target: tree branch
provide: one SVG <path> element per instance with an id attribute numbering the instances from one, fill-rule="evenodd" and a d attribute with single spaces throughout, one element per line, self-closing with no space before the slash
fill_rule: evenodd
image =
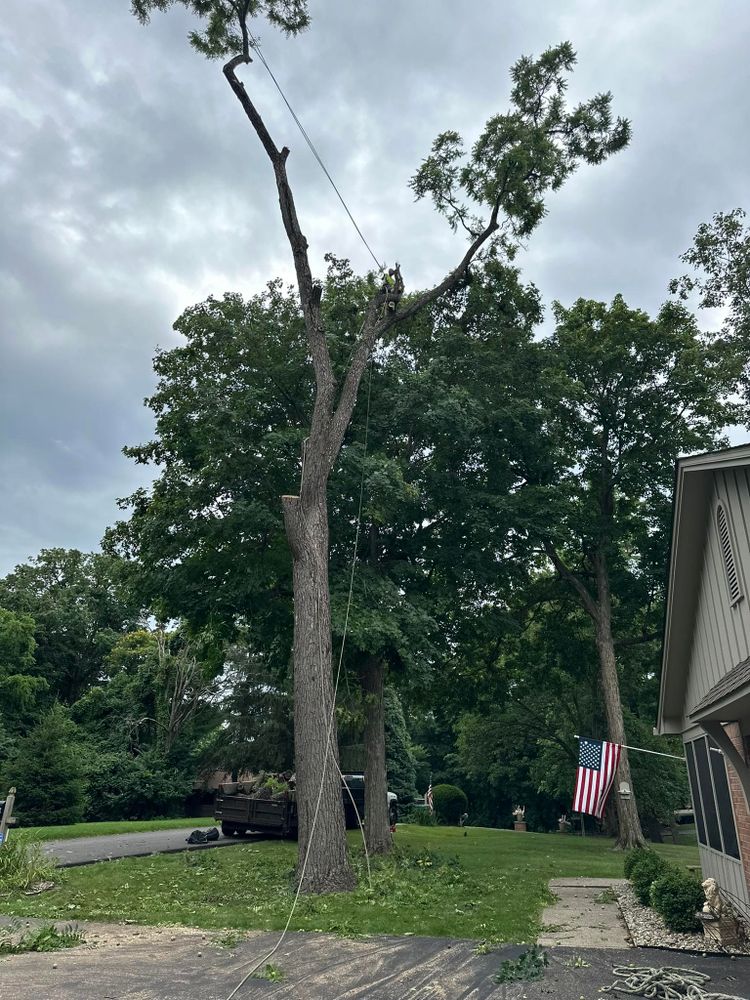
<path id="1" fill-rule="evenodd" d="M 544 543 L 545 552 L 552 562 L 561 578 L 566 581 L 577 594 L 584 609 L 596 624 L 599 618 L 599 610 L 596 602 L 588 589 L 574 572 L 567 566 L 558 553 L 550 540 L 546 539 Z"/>
<path id="2" fill-rule="evenodd" d="M 308 257 L 308 243 L 300 227 L 293 196 L 286 172 L 286 161 L 289 154 L 289 148 L 278 149 L 243 84 L 236 76 L 236 67 L 253 61 L 247 52 L 230 59 L 223 68 L 224 75 L 260 140 L 273 167 L 283 223 L 292 252 L 309 347 L 316 376 L 317 390 L 311 430 L 311 438 L 326 437 L 328 430 L 335 391 L 335 384 L 329 351 L 322 328 L 320 307 L 321 289 L 313 280 Z"/>
<path id="3" fill-rule="evenodd" d="M 425 306 L 435 301 L 458 284 L 465 275 L 470 263 L 482 247 L 499 228 L 498 218 L 501 194 L 494 206 L 487 226 L 472 242 L 458 265 L 437 285 L 413 299 L 405 308 L 388 311 L 388 298 L 380 291 L 370 301 L 362 330 L 347 371 L 333 419 L 329 444 L 330 464 L 334 462 L 340 448 L 353 411 L 360 382 L 375 343 L 386 334 L 391 327 L 414 315 Z"/>
<path id="4" fill-rule="evenodd" d="M 438 284 L 431 289 L 412 299 L 405 308 L 398 310 L 384 321 L 383 328 L 383 333 L 392 326 L 413 316 L 425 306 L 435 301 L 447 292 L 453 289 L 465 275 L 470 263 L 482 247 L 499 228 L 498 218 L 500 206 L 500 195 L 494 206 L 488 223 L 484 230 L 476 237 L 467 250 L 459 264 Z"/>

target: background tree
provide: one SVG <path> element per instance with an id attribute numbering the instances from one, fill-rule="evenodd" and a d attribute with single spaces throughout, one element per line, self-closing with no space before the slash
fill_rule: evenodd
<path id="1" fill-rule="evenodd" d="M 314 280 L 287 173 L 288 147 L 278 148 L 236 70 L 251 61 L 253 42 L 248 21 L 262 15 L 291 35 L 300 31 L 310 23 L 306 3 L 253 0 L 180 0 L 202 25 L 190 35 L 193 46 L 208 57 L 228 58 L 223 73 L 271 162 L 278 192 L 282 219 L 293 256 L 308 349 L 315 375 L 315 394 L 299 493 L 282 497 L 286 532 L 293 558 L 295 748 L 300 851 L 308 876 L 308 891 L 332 891 L 351 888 L 354 877 L 347 861 L 343 811 L 337 774 L 327 764 L 329 754 L 337 755 L 331 668 L 330 602 L 328 588 L 328 480 L 343 442 L 372 347 L 399 323 L 458 286 L 471 262 L 480 251 L 506 252 L 535 229 L 544 214 L 544 193 L 560 186 L 582 161 L 597 164 L 629 142 L 629 123 L 611 116 L 611 95 L 601 94 L 571 110 L 564 101 L 565 75 L 576 61 L 569 43 L 547 51 L 537 60 L 521 59 L 513 69 L 512 111 L 491 118 L 469 155 L 465 156 L 457 133 L 443 133 L 412 183 L 417 197 L 429 195 L 454 228 L 460 224 L 469 234 L 470 245 L 455 268 L 435 287 L 402 303 L 401 283 L 372 285 L 366 306 L 352 322 L 351 358 L 337 379 L 321 314 L 321 286 Z M 171 0 L 134 0 L 132 10 L 143 23 L 153 10 L 171 7 Z M 319 837 L 311 838 L 314 814 L 320 824 Z"/>
<path id="2" fill-rule="evenodd" d="M 670 291 L 685 299 L 697 293 L 700 308 L 721 309 L 726 311 L 722 327 L 722 335 L 738 339 L 746 349 L 750 341 L 750 229 L 743 224 L 747 213 L 738 208 L 727 213 L 717 212 L 711 221 L 700 226 L 694 238 L 693 244 L 680 258 L 692 271 L 670 282 Z"/>
<path id="3" fill-rule="evenodd" d="M 0 607 L 0 723 L 7 732 L 20 732 L 39 712 L 42 700 L 49 688 L 47 681 L 39 675 L 34 655 L 35 645 L 34 634 L 36 625 L 31 615 L 15 614 Z"/>
<path id="4" fill-rule="evenodd" d="M 516 436 L 535 431 L 533 409 L 516 390 L 534 374 L 526 354 L 540 310 L 536 291 L 521 287 L 516 271 L 496 264 L 476 270 L 470 285 L 448 303 L 402 325 L 389 351 L 376 353 L 371 370 L 373 390 L 369 408 L 358 410 L 332 477 L 330 570 L 333 632 L 338 646 L 348 621 L 345 697 L 340 707 L 365 729 L 366 829 L 372 851 L 390 847 L 386 794 L 385 677 L 403 687 L 424 688 L 451 636 L 458 641 L 459 607 L 487 606 L 506 586 L 497 574 L 508 523 L 488 534 L 488 508 L 509 485 L 504 456 L 516 451 Z M 274 281 L 263 295 L 247 301 L 232 295 L 191 308 L 176 324 L 187 343 L 157 356 L 158 390 L 149 402 L 156 415 L 156 440 L 125 452 L 160 469 L 151 491 L 140 491 L 120 504 L 131 516 L 108 533 L 107 545 L 138 563 L 138 591 L 164 615 L 183 615 L 237 637 L 231 694 L 225 704 L 233 721 L 218 734 L 210 759 L 252 770 L 285 753 L 278 740 L 285 732 L 291 623 L 291 587 L 277 499 L 280 479 L 293 476 L 312 396 L 303 360 L 300 314 L 290 293 Z M 349 323 L 367 289 L 344 262 L 331 258 L 321 304 L 336 363 L 346 354 Z M 493 395 L 470 400 L 467 386 L 482 369 Z M 493 440 L 492 457 L 479 469 L 474 441 L 479 433 Z M 352 551 L 364 482 L 356 573 L 349 607 Z M 229 571 L 240 562 L 253 569 L 242 575 Z M 369 689 L 367 698 L 358 697 L 360 683 Z M 345 767 L 361 769 L 362 759 Z"/>
<path id="5" fill-rule="evenodd" d="M 38 556 L 21 565 L 0 581 L 0 606 L 18 614 L 30 615 L 35 623 L 35 657 L 38 675 L 48 683 L 52 696 L 71 705 L 101 676 L 105 659 L 120 635 L 136 627 L 142 614 L 139 602 L 128 588 L 123 571 L 123 562 L 108 555 L 56 548 L 42 550 Z"/>
<path id="6" fill-rule="evenodd" d="M 666 561 L 674 461 L 677 455 L 717 447 L 722 429 L 738 419 L 742 410 L 730 400 L 744 363 L 739 351 L 701 336 L 693 317 L 682 307 L 668 303 L 654 321 L 639 310 L 629 309 L 618 295 L 610 306 L 580 299 L 569 309 L 555 305 L 556 330 L 545 347 L 547 380 L 550 388 L 548 453 L 542 457 L 541 476 L 531 471 L 531 481 L 521 496 L 527 517 L 520 521 L 537 539 L 565 585 L 570 587 L 593 624 L 609 739 L 626 744 L 616 647 L 660 636 L 657 583 Z M 625 799 L 615 798 L 619 820 L 618 845 L 630 847 L 643 842 L 635 796 Z M 627 752 L 623 750 L 618 776 L 633 788 Z"/>
<path id="7" fill-rule="evenodd" d="M 79 746 L 79 734 L 63 706 L 55 704 L 17 745 L 14 753 L 3 769 L 2 782 L 4 787 L 17 786 L 16 815 L 23 825 L 46 825 L 76 823 L 83 819 L 86 804 L 84 775 Z"/>

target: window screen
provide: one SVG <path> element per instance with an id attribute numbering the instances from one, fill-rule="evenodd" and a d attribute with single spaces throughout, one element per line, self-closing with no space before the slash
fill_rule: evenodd
<path id="1" fill-rule="evenodd" d="M 722 843 L 719 828 L 718 815 L 715 802 L 708 759 L 708 754 L 705 737 L 694 741 L 694 746 L 699 785 L 702 795 L 704 814 L 704 819 L 709 846 L 718 851 L 722 852 Z"/>
<path id="2" fill-rule="evenodd" d="M 709 759 L 714 781 L 714 785 L 720 826 L 724 845 L 724 853 L 737 859 L 740 857 L 726 769 L 726 763 L 722 754 L 709 750 Z"/>
<path id="3" fill-rule="evenodd" d="M 724 755 L 714 750 L 707 737 L 702 737 L 685 744 L 687 766 L 695 815 L 698 842 L 739 860 L 740 855 Z"/>
<path id="4" fill-rule="evenodd" d="M 694 756 L 693 743 L 688 741 L 685 745 L 689 780 L 693 802 L 696 825 L 697 838 L 699 842 L 705 846 L 707 844 L 703 814 L 702 803 L 697 778 Z"/>

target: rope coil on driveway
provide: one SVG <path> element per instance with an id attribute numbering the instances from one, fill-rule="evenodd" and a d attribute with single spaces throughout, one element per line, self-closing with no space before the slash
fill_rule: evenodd
<path id="1" fill-rule="evenodd" d="M 600 992 L 605 993 L 615 992 L 646 998 L 650 1000 L 748 1000 L 737 995 L 708 991 L 703 988 L 711 979 L 708 975 L 694 970 L 672 967 L 650 967 L 614 966 L 613 972 L 618 981 L 607 987 L 601 988 Z"/>

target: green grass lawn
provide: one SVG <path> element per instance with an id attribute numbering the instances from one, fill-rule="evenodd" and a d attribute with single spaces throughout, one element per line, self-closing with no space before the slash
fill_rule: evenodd
<path id="1" fill-rule="evenodd" d="M 360 885 L 354 893 L 301 898 L 291 925 L 292 929 L 325 931 L 345 934 L 417 934 L 528 942 L 537 936 L 542 909 L 549 900 L 548 879 L 560 876 L 622 876 L 622 854 L 611 851 L 611 840 L 481 829 L 436 828 L 400 825 L 396 836 L 397 850 L 392 858 L 373 861 L 372 886 L 368 885 L 363 857 L 355 833 L 350 836 Z M 292 871 L 296 856 L 296 844 L 269 839 L 229 849 L 127 859 L 61 871 L 59 887 L 33 898 L 16 893 L 0 896 L 0 913 L 60 919 L 129 920 L 150 924 L 179 924 L 198 927 L 277 930 L 284 926 L 292 899 Z M 657 849 L 669 859 L 686 865 L 699 863 L 696 848 L 661 844 Z"/>
<path id="2" fill-rule="evenodd" d="M 44 827 L 26 827 L 13 831 L 12 835 L 42 841 L 59 840 L 134 832 L 141 832 L 166 829 L 208 827 L 215 822 L 209 817 L 179 818 L 162 820 L 126 821 L 108 821 Z"/>

